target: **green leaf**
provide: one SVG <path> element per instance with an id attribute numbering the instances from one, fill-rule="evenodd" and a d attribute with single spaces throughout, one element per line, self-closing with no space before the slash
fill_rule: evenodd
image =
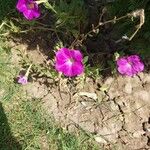
<path id="1" fill-rule="evenodd" d="M 89 57 L 87 56 L 85 56 L 83 60 L 83 62 L 85 65 L 88 61 Z"/>

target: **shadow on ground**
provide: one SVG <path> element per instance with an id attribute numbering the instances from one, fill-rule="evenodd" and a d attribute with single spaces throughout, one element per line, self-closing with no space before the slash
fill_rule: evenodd
<path id="1" fill-rule="evenodd" d="M 4 112 L 4 111 L 1 101 L 0 104 L 0 150 L 20 150 L 22 149 L 21 146 L 17 140 L 12 136 L 11 129 L 10 129 L 6 115 Z"/>

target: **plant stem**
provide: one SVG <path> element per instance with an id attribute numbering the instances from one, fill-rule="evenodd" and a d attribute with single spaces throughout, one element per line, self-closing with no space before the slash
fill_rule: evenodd
<path id="1" fill-rule="evenodd" d="M 57 12 L 51 4 L 47 1 L 45 4 L 45 6 L 51 10 L 56 14 L 57 14 Z"/>
<path id="2" fill-rule="evenodd" d="M 109 23 L 117 23 L 115 22 L 123 19 L 124 19 L 128 17 L 140 17 L 140 22 L 137 29 L 136 30 L 131 36 L 130 38 L 127 38 L 130 42 L 137 33 L 144 23 L 145 22 L 145 18 L 144 9 L 139 9 L 141 10 L 137 10 L 127 14 L 118 18 L 114 17 L 115 18 L 104 22 L 99 22 L 97 26 L 93 27 L 92 30 L 91 30 L 81 37 L 81 38 L 79 41 L 80 36 L 77 37 L 72 43 L 70 47 L 72 47 L 72 49 L 75 45 L 80 44 L 86 39 L 88 35 L 89 35 L 99 28 L 101 26 L 105 25 Z"/>
<path id="3" fill-rule="evenodd" d="M 25 76 L 28 77 L 30 70 L 32 66 L 32 64 L 30 64 L 29 68 L 28 68 L 26 73 Z"/>

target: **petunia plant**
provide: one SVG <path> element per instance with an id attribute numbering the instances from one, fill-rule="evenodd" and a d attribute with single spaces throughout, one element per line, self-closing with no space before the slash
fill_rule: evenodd
<path id="1" fill-rule="evenodd" d="M 132 12 L 122 17 L 113 19 L 102 23 L 101 16 L 97 25 L 92 25 L 91 30 L 87 31 L 88 30 L 84 28 L 88 25 L 83 26 L 86 17 L 80 16 L 83 4 L 84 4 L 84 0 L 70 1 L 71 2 L 65 1 L 61 1 L 56 4 L 54 9 L 48 0 L 18 0 L 16 7 L 19 12 L 23 14 L 26 19 L 30 21 L 38 18 L 41 16 L 41 12 L 39 4 L 44 3 L 44 5 L 47 9 L 51 9 L 54 14 L 56 20 L 54 29 L 50 29 L 48 24 L 42 27 L 43 23 L 37 22 L 41 25 L 40 29 L 44 29 L 49 30 L 55 33 L 60 42 L 59 33 L 63 39 L 62 38 L 63 43 L 55 53 L 54 58 L 49 58 L 53 60 L 53 67 L 57 72 L 62 74 L 67 77 L 75 77 L 80 75 L 87 71 L 86 67 L 92 67 L 89 65 L 85 65 L 83 61 L 84 54 L 88 54 L 89 58 L 91 53 L 86 53 L 82 53 L 81 49 L 86 46 L 85 45 L 87 38 L 92 37 L 96 34 L 99 34 L 100 27 L 105 25 L 108 23 L 114 23 L 119 20 L 126 18 L 140 17 L 140 23 L 137 29 L 130 37 L 124 36 L 120 39 L 115 42 L 117 43 L 121 41 L 126 40 L 131 41 L 141 27 L 144 23 L 144 11 L 143 9 Z M 119 57 L 117 60 L 117 69 L 120 74 L 128 76 L 133 76 L 144 70 L 144 64 L 141 59 L 139 55 L 132 55 L 130 56 Z M 27 84 L 29 71 L 27 71 L 26 75 L 22 75 L 18 77 L 18 83 L 23 84 Z M 95 69 L 96 64 L 93 68 L 97 71 L 93 71 L 92 75 L 95 74 L 99 75 L 99 71 L 100 67 Z M 76 10 L 78 6 L 80 9 Z M 29 68 L 28 70 L 30 70 L 30 66 Z M 85 33 L 83 32 L 88 31 Z"/>

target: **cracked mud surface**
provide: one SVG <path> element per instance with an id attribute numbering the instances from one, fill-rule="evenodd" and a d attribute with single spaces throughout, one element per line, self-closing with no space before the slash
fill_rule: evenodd
<path id="1" fill-rule="evenodd" d="M 75 80 L 71 83 L 66 79 L 61 81 L 60 86 L 52 87 L 48 87 L 42 83 L 41 85 L 37 82 L 27 85 L 25 88 L 28 94 L 33 98 L 41 98 L 43 102 L 43 106 L 47 113 L 54 116 L 55 119 L 65 128 L 71 132 L 77 128 L 81 128 L 87 132 L 92 133 L 95 138 L 95 140 L 105 147 L 109 145 L 109 149 L 131 150 L 138 149 L 149 149 L 150 143 L 150 91 L 150 75 L 145 73 L 141 73 L 138 78 L 137 76 L 132 78 L 119 76 L 115 78 L 116 77 L 111 77 L 107 78 L 104 82 L 100 81 L 100 83 L 96 82 L 88 78 L 83 81 L 79 79 Z M 103 85 L 102 87 L 96 86 L 99 84 Z M 106 90 L 100 90 L 103 86 Z"/>

